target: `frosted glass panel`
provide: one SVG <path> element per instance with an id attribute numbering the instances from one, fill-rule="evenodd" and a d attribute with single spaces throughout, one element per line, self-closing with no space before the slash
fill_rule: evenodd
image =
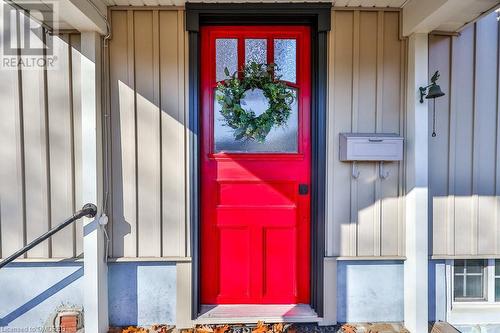
<path id="1" fill-rule="evenodd" d="M 267 63 L 267 39 L 245 39 L 245 63 L 249 63 L 253 62 L 261 64 L 262 63 Z"/>
<path id="2" fill-rule="evenodd" d="M 278 67 L 277 75 L 281 76 L 281 80 L 283 80 L 295 83 L 296 81 L 296 39 L 274 39 L 274 62 Z"/>
<path id="3" fill-rule="evenodd" d="M 226 79 L 227 75 L 224 73 L 224 69 L 227 67 L 231 75 L 237 70 L 238 62 L 237 39 L 216 39 L 216 80 L 219 81 Z"/>
<path id="4" fill-rule="evenodd" d="M 265 142 L 261 143 L 254 140 L 243 139 L 238 141 L 233 137 L 234 130 L 226 126 L 220 113 L 221 108 L 218 102 L 214 100 L 214 124 L 215 152 L 238 152 L 243 153 L 266 152 L 277 152 L 290 153 L 297 152 L 298 113 L 297 103 L 295 98 L 292 107 L 292 111 L 286 125 L 278 128 L 273 127 L 266 138 Z M 242 107 L 246 110 L 253 110 L 257 116 L 263 113 L 268 107 L 268 101 L 259 88 L 254 90 L 245 92 L 245 97 L 241 101 Z M 296 96 L 296 92 L 294 89 L 294 95 Z"/>

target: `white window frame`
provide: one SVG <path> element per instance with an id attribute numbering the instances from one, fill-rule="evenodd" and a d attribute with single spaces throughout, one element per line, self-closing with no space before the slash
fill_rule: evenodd
<path id="1" fill-rule="evenodd" d="M 464 259 L 464 273 L 455 273 L 455 260 L 453 261 L 452 274 L 452 282 L 453 286 L 452 291 L 453 303 L 483 303 L 489 300 L 488 294 L 489 286 L 489 282 L 488 273 L 490 264 L 489 260 L 483 259 Z M 463 276 L 463 288 L 465 293 L 467 285 L 467 280 L 466 276 L 481 276 L 482 278 L 483 296 L 475 298 L 471 297 L 455 297 L 454 287 L 455 277 L 456 275 Z M 484 265 L 482 273 L 467 273 L 467 266 L 466 262 L 469 260 L 480 260 L 484 262 Z"/>
<path id="2" fill-rule="evenodd" d="M 455 305 L 459 305 L 463 304 L 470 305 L 478 304 L 482 305 L 489 304 L 496 305 L 500 306 L 500 301 L 495 301 L 495 259 L 485 259 L 486 265 L 484 271 L 483 290 L 484 300 L 475 299 L 471 300 L 463 299 L 455 300 L 454 293 L 454 278 L 455 274 L 454 270 L 455 264 L 454 260 L 448 260 L 450 267 L 451 271 L 451 275 L 448 284 L 450 287 L 452 306 Z M 465 259 L 468 260 L 475 260 L 475 258 Z"/>
<path id="3" fill-rule="evenodd" d="M 475 300 L 461 300 L 456 301 L 454 298 L 454 260 L 450 259 L 446 261 L 446 320 L 453 324 L 469 324 L 488 323 L 495 324 L 500 323 L 500 316 L 497 315 L 500 311 L 500 301 L 495 300 L 495 259 L 485 259 L 486 262 L 484 278 L 484 293 L 485 299 L 481 301 Z M 480 258 L 467 258 L 470 259 L 482 259 Z"/>

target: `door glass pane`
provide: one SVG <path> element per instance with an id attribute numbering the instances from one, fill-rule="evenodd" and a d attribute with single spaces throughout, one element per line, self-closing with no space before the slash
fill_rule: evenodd
<path id="1" fill-rule="evenodd" d="M 253 62 L 261 64 L 267 63 L 267 39 L 245 39 L 245 63 L 249 63 Z"/>
<path id="2" fill-rule="evenodd" d="M 291 108 L 291 113 L 286 125 L 278 128 L 273 127 L 267 136 L 265 142 L 262 143 L 244 138 L 240 140 L 236 140 L 234 136 L 234 130 L 226 125 L 220 113 L 221 108 L 216 99 L 214 102 L 214 130 L 215 152 L 237 152 L 241 153 L 268 152 L 275 152 L 292 153 L 297 152 L 298 114 L 297 102 L 295 98 Z M 241 102 L 242 107 L 246 110 L 252 110 L 258 116 L 268 109 L 268 101 L 260 89 L 248 90 Z M 295 96 L 297 96 L 296 90 L 292 89 Z"/>
<path id="3" fill-rule="evenodd" d="M 475 275 L 473 276 L 467 276 L 466 279 L 466 296 L 472 298 L 482 298 L 483 296 L 483 278 L 484 277 Z"/>
<path id="4" fill-rule="evenodd" d="M 500 260 L 495 260 L 495 275 L 498 277 L 500 277 Z"/>
<path id="5" fill-rule="evenodd" d="M 287 81 L 295 83 L 296 81 L 296 39 L 274 39 L 274 62 L 278 67 L 277 74 L 281 76 L 281 80 Z"/>
<path id="6" fill-rule="evenodd" d="M 228 68 L 230 75 L 237 71 L 238 62 L 237 39 L 216 39 L 216 81 L 220 81 L 227 78 L 224 69 Z"/>

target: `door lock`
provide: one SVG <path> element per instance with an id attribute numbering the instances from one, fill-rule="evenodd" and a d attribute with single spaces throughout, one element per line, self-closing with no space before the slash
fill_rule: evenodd
<path id="1" fill-rule="evenodd" d="M 307 184 L 299 184 L 299 195 L 307 195 L 309 189 Z"/>

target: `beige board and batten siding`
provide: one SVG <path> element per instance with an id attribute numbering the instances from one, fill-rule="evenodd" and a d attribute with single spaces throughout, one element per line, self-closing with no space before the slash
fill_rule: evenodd
<path id="1" fill-rule="evenodd" d="M 112 186 L 111 233 L 112 243 L 110 256 L 115 258 L 156 257 L 183 258 L 187 256 L 188 245 L 186 217 L 185 126 L 185 107 L 186 44 L 187 40 L 184 25 L 184 10 L 126 10 L 116 9 L 110 11 L 113 34 L 109 44 L 110 109 L 111 137 L 111 180 Z"/>
<path id="2" fill-rule="evenodd" d="M 499 216 L 500 200 L 498 196 L 500 192 L 500 139 L 498 109 L 500 99 L 499 84 L 499 28 L 496 13 L 492 13 L 462 30 L 459 36 L 430 35 L 429 40 L 429 76 L 439 69 L 441 76 L 438 82 L 446 95 L 435 100 L 436 105 L 436 137 L 429 137 L 429 162 L 430 206 L 432 214 L 432 255 L 436 258 L 461 257 L 500 257 L 500 231 Z M 429 102 L 429 134 L 432 130 L 432 102 Z"/>
<path id="3" fill-rule="evenodd" d="M 80 139 L 78 127 L 80 122 L 80 34 L 65 34 L 54 36 L 41 32 L 44 37 L 53 41 L 53 56 L 57 57 L 53 68 L 45 70 L 41 68 L 15 69 L 0 69 L 0 98 L 1 104 L 0 143 L 0 257 L 6 257 L 70 216 L 83 205 L 79 196 L 81 186 L 80 163 Z M 69 258 L 81 255 L 83 238 L 82 221 L 77 221 L 27 253 L 27 258 Z M 0 29 L 6 28 L 6 24 L 0 24 Z"/>
<path id="4" fill-rule="evenodd" d="M 385 162 L 382 170 L 390 173 L 386 179 L 379 178 L 380 164 L 373 162 L 358 162 L 359 179 L 352 178 L 352 164 L 339 161 L 339 133 L 346 132 L 371 133 L 396 133 L 403 136 L 404 109 L 403 104 L 404 91 L 405 43 L 400 39 L 399 28 L 400 12 L 388 10 L 361 11 L 357 10 L 341 10 L 332 12 L 332 30 L 329 36 L 329 98 L 328 121 L 328 164 L 327 223 L 326 252 L 327 256 L 354 258 L 358 257 L 378 259 L 404 257 L 404 230 L 402 192 L 403 188 L 403 162 Z"/>

